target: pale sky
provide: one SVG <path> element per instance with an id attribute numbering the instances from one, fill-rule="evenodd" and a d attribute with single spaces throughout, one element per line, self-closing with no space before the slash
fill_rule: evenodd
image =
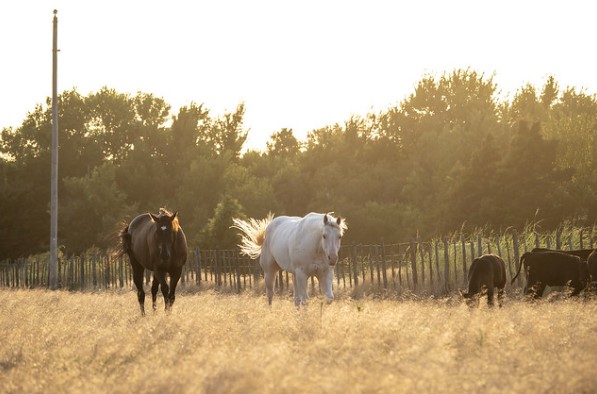
<path id="1" fill-rule="evenodd" d="M 407 98 L 425 74 L 440 75 L 458 68 L 469 68 L 493 77 L 504 96 L 511 95 L 526 83 L 541 87 L 549 75 L 553 75 L 562 87 L 574 86 L 591 94 L 597 93 L 597 31 L 595 19 L 597 8 L 592 1 L 479 1 L 446 0 L 400 1 L 275 1 L 251 0 L 198 1 L 110 0 L 97 1 L 55 0 L 23 0 L 3 3 L 0 18 L 0 128 L 20 125 L 28 112 L 51 95 L 52 9 L 58 9 L 59 61 L 58 92 L 75 88 L 84 96 L 106 85 L 122 93 L 146 92 L 164 98 L 176 115 L 179 108 L 192 102 L 203 103 L 214 117 L 233 111 L 241 101 L 246 105 L 245 127 L 250 129 L 246 148 L 263 149 L 271 134 L 283 128 L 291 128 L 297 138 L 304 140 L 310 130 L 348 120 L 350 116 L 383 111 Z"/>

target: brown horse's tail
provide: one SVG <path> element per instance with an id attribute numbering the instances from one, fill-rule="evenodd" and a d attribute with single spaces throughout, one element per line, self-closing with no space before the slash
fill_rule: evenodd
<path id="1" fill-rule="evenodd" d="M 119 234 L 120 240 L 120 245 L 118 253 L 118 257 L 120 257 L 126 254 L 130 256 L 132 242 L 130 233 L 128 231 L 128 223 L 124 225 L 124 227 L 120 230 Z"/>
<path id="2" fill-rule="evenodd" d="M 525 253 L 521 256 L 518 269 L 515 276 L 511 279 L 511 285 L 513 284 L 515 280 L 518 276 L 521 270 L 522 264 L 523 266 L 523 261 L 527 259 L 526 258 L 527 253 Z"/>

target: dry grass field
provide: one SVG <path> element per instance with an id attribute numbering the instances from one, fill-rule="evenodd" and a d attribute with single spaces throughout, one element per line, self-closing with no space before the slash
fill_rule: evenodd
<path id="1" fill-rule="evenodd" d="M 312 298 L 308 307 L 297 312 L 289 298 L 276 296 L 270 309 L 264 297 L 251 292 L 241 295 L 227 295 L 209 291 L 179 294 L 171 314 L 165 314 L 161 298 L 158 311 L 141 318 L 134 291 L 91 293 L 52 292 L 41 290 L 0 290 L 0 393 L 298 393 L 306 392 L 329 393 L 597 393 L 597 300 L 549 300 L 532 303 L 507 298 L 503 309 L 489 309 L 484 303 L 477 309 L 469 309 L 456 298 L 436 299 L 353 299 L 343 294 L 331 305 L 323 304 L 321 298 Z"/>

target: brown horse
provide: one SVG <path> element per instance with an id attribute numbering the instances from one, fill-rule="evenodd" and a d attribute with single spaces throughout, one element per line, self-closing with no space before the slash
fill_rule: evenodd
<path id="1" fill-rule="evenodd" d="M 186 238 L 178 221 L 177 212 L 173 214 L 165 209 L 161 208 L 158 215 L 148 213 L 137 216 L 121 230 L 120 234 L 122 245 L 122 253 L 128 255 L 133 271 L 133 278 L 137 291 L 138 299 L 142 315 L 145 314 L 144 306 L 145 294 L 143 286 L 143 280 L 144 268 L 153 271 L 153 280 L 151 289 L 153 309 L 156 310 L 156 297 L 159 285 L 164 297 L 166 311 L 170 308 L 175 300 L 175 291 L 182 272 L 182 268 L 186 261 L 188 252 Z M 166 280 L 166 273 L 170 274 L 170 287 Z"/>

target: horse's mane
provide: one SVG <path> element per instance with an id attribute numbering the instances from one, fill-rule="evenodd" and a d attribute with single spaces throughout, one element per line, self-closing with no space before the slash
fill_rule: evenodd
<path id="1" fill-rule="evenodd" d="M 329 225 L 337 228 L 340 230 L 340 234 L 343 235 L 344 233 L 348 228 L 348 226 L 346 222 L 346 219 L 342 218 L 341 219 L 340 225 L 338 225 L 337 220 L 337 218 L 333 216 L 334 212 L 329 212 L 325 215 L 332 219 L 328 221 L 327 225 Z"/>

